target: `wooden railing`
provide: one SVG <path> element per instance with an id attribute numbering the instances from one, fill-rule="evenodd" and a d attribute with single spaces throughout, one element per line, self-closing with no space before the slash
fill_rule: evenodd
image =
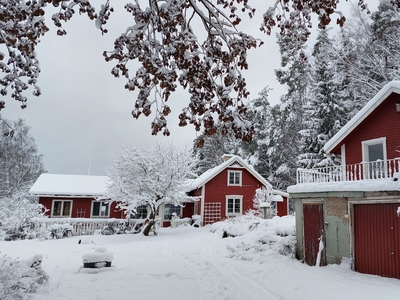
<path id="1" fill-rule="evenodd" d="M 396 159 L 383 160 L 379 160 L 371 162 L 363 162 L 358 164 L 354 164 L 342 166 L 333 166 L 308 169 L 297 169 L 297 183 L 316 183 L 329 182 L 352 181 L 374 179 L 391 178 L 395 177 L 396 173 L 400 173 L 400 158 L 394 158 Z"/>

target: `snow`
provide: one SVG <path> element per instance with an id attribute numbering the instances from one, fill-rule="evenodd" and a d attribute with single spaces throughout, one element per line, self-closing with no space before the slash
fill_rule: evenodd
<path id="1" fill-rule="evenodd" d="M 37 195 L 63 195 L 86 196 L 100 196 L 105 194 L 107 187 L 111 182 L 108 176 L 77 175 L 51 174 L 45 173 L 41 174 L 30 190 L 29 193 Z"/>
<path id="2" fill-rule="evenodd" d="M 220 222 L 212 226 L 196 228 L 189 226 L 174 228 L 163 228 L 158 231 L 159 235 L 146 237 L 140 234 L 126 234 L 106 236 L 100 235 L 91 236 L 92 243 L 77 244 L 82 237 L 76 237 L 45 241 L 33 240 L 26 240 L 11 242 L 0 242 L 1 254 L 25 260 L 39 253 L 43 255 L 42 267 L 50 276 L 49 283 L 33 295 L 33 300 L 57 299 L 61 300 L 80 299 L 91 300 L 126 299 L 137 298 L 143 300 L 163 299 L 168 300 L 192 299 L 196 300 L 223 299 L 235 300 L 250 299 L 308 299 L 374 300 L 379 299 L 392 300 L 399 299 L 400 287 L 399 280 L 362 274 L 352 271 L 347 263 L 318 268 L 313 268 L 289 256 L 278 254 L 281 246 L 294 240 L 293 236 L 277 236 L 276 231 L 278 225 L 293 225 L 293 216 L 268 220 L 253 220 L 235 222 L 242 225 L 242 236 L 222 238 L 222 230 L 235 223 Z M 82 269 L 82 254 L 93 252 L 98 247 L 103 247 L 114 256 L 112 267 L 97 269 Z"/>
<path id="3" fill-rule="evenodd" d="M 113 261 L 114 258 L 112 253 L 106 251 L 108 250 L 104 247 L 99 247 L 94 249 L 94 252 L 86 253 L 82 256 L 82 259 L 84 263 L 88 263 L 103 262 L 109 262 Z"/>
<path id="4" fill-rule="evenodd" d="M 388 178 L 384 179 L 380 179 L 366 180 L 354 181 L 332 182 L 308 183 L 299 184 L 287 187 L 289 194 L 296 193 L 321 192 L 356 192 L 360 191 L 364 192 L 383 191 L 396 191 L 400 190 L 400 181 L 394 181 L 393 178 Z"/>

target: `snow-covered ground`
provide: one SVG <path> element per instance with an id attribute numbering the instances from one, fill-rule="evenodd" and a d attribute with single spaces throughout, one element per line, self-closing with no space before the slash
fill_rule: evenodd
<path id="1" fill-rule="evenodd" d="M 284 244 L 290 245 L 294 240 L 292 236 L 284 237 L 276 236 L 276 229 L 290 233 L 293 229 L 290 218 L 276 218 L 267 222 L 253 223 L 250 231 L 248 223 L 228 223 L 224 222 L 200 228 L 188 227 L 159 229 L 159 235 L 146 237 L 140 234 L 127 234 L 108 236 L 97 235 L 86 237 L 75 237 L 48 241 L 31 240 L 8 242 L 0 242 L 1 255 L 7 254 L 13 258 L 27 259 L 37 254 L 43 254 L 43 268 L 50 277 L 49 283 L 33 296 L 34 300 L 93 299 L 99 300 L 120 299 L 161 299 L 165 300 L 194 299 L 214 300 L 225 299 L 333 299 L 370 300 L 383 299 L 387 300 L 400 298 L 400 280 L 361 274 L 351 271 L 349 266 L 345 264 L 322 267 L 310 267 L 291 257 L 278 254 Z M 82 255 L 93 252 L 98 247 L 105 248 L 114 258 L 111 268 L 91 269 L 82 269 Z M 221 238 L 224 229 L 233 234 L 243 234 L 236 237 Z"/>

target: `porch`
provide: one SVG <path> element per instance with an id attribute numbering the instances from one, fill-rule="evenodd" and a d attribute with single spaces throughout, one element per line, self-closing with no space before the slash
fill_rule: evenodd
<path id="1" fill-rule="evenodd" d="M 358 164 L 331 166 L 309 169 L 303 169 L 301 168 L 297 169 L 296 180 L 297 184 L 310 183 L 342 182 L 345 181 L 358 181 L 372 179 L 395 178 L 396 174 L 400 172 L 400 158 L 394 158 L 396 159 L 380 160 L 369 162 L 362 162 Z"/>

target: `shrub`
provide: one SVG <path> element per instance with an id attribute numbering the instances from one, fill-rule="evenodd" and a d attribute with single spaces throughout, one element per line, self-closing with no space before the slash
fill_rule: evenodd
<path id="1" fill-rule="evenodd" d="M 42 255 L 37 255 L 30 259 L 25 261 L 12 259 L 5 255 L 0 258 L 0 299 L 5 300 L 22 300 L 29 299 L 31 294 L 36 292 L 40 285 L 45 284 L 48 280 L 48 275 L 43 271 L 41 267 Z"/>

